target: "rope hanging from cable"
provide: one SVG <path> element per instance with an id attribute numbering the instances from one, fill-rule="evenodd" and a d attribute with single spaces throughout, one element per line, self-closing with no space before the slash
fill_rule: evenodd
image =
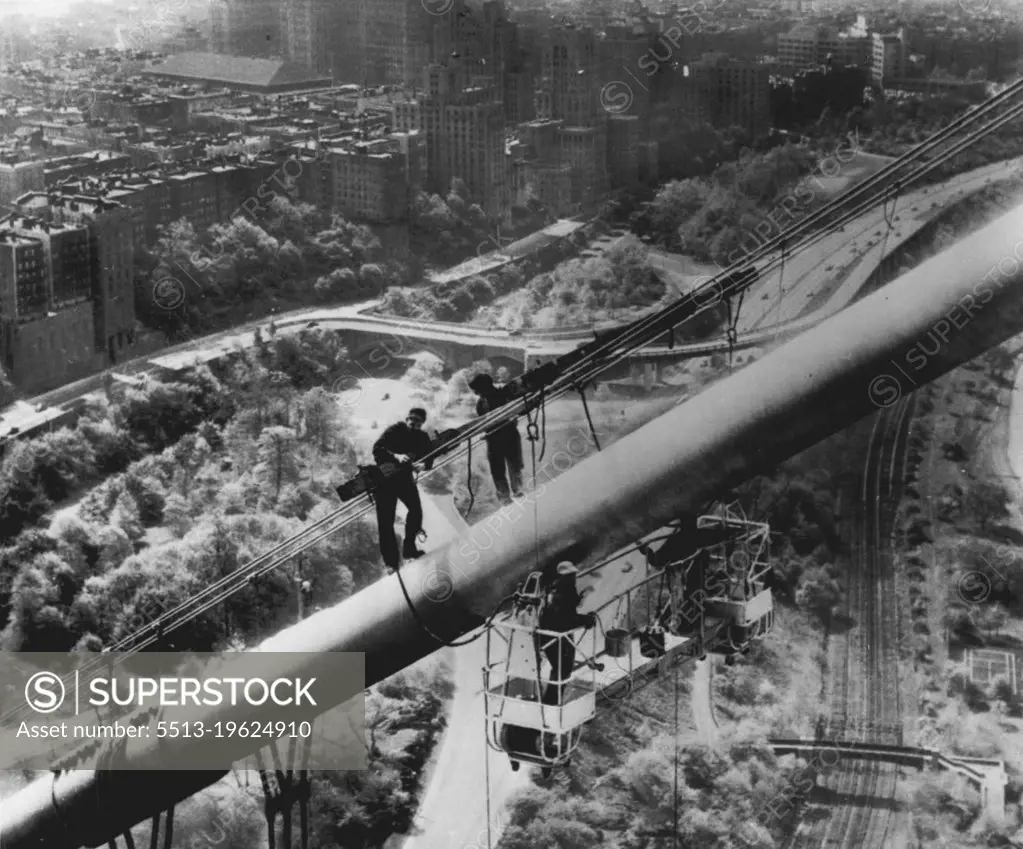
<path id="1" fill-rule="evenodd" d="M 469 502 L 463 517 L 467 519 L 473 509 L 475 498 L 472 482 L 472 437 L 467 438 L 467 486 L 469 497 Z"/>
<path id="2" fill-rule="evenodd" d="M 494 619 L 504 605 L 515 597 L 510 595 L 504 598 L 485 621 L 479 632 L 463 640 L 449 641 L 433 632 L 421 617 L 408 591 L 400 569 L 395 572 L 408 607 L 420 628 L 431 638 L 446 647 L 459 647 L 473 643 L 485 634 Z"/>
<path id="3" fill-rule="evenodd" d="M 583 406 L 587 421 L 594 444 L 598 451 L 602 450 L 599 441 L 591 416 L 585 392 L 585 387 L 579 384 L 578 390 Z"/>

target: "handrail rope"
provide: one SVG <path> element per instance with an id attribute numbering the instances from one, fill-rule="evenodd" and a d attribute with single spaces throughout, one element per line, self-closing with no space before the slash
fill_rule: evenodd
<path id="1" fill-rule="evenodd" d="M 853 197 L 863 193 L 871 184 L 879 182 L 890 172 L 902 167 L 917 158 L 928 149 L 940 143 L 966 123 L 973 123 L 997 105 L 996 101 L 1005 100 L 1018 93 L 1023 84 L 1021 79 L 969 115 L 967 122 L 966 115 L 953 122 L 926 141 L 881 170 L 817 212 L 762 246 L 748 257 L 741 259 L 737 265 L 748 266 L 754 258 L 770 251 L 773 243 L 779 239 L 791 237 L 793 231 L 798 232 L 819 221 L 834 207 L 840 206 Z M 1019 116 L 1023 111 L 1023 103 L 1015 107 L 1011 107 L 1009 112 L 977 130 L 948 150 L 942 152 L 907 178 L 905 184 L 914 183 L 977 141 Z M 294 537 L 284 541 L 274 548 L 258 556 L 243 568 L 247 571 L 249 567 L 274 556 L 281 549 L 293 544 L 299 544 L 304 540 L 306 533 L 329 521 L 335 521 L 341 518 L 340 514 L 346 512 L 347 505 L 334 513 L 327 515 Z M 860 214 L 858 206 L 820 232 L 806 238 L 795 247 L 797 251 L 803 250 L 810 244 L 834 232 L 848 220 Z M 196 596 L 201 597 L 216 589 L 217 585 L 229 581 L 234 575 L 228 575 L 208 587 Z M 115 650 L 123 644 L 131 643 L 137 634 L 127 636 L 110 650 Z M 349 517 L 345 517 L 345 523 L 364 514 L 367 509 L 363 509 Z M 333 529 L 306 544 L 311 546 L 337 529 Z M 170 612 L 177 612 L 196 600 L 192 598 Z M 869 199 L 860 206 L 876 206 L 878 199 Z M 279 561 L 270 565 L 268 571 L 279 566 Z M 144 633 L 153 626 L 146 626 L 137 633 Z M 881 194 L 886 198 L 891 193 L 890 189 Z M 563 392 L 555 390 L 554 394 L 557 398 Z M 503 407 L 493 413 L 504 413 Z M 358 502 L 353 502 L 351 507 L 359 507 Z M 620 344 L 621 340 L 616 339 L 613 344 Z M 603 366 L 601 370 L 608 368 L 609 364 Z M 671 306 L 664 311 L 673 311 Z M 713 286 L 715 279 L 707 286 Z"/>

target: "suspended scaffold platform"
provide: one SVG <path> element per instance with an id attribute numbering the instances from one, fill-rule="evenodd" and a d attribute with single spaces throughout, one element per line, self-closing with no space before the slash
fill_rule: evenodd
<path id="1" fill-rule="evenodd" d="M 618 700 L 684 662 L 712 653 L 733 657 L 767 635 L 773 624 L 773 606 L 770 588 L 769 525 L 747 520 L 736 507 L 723 507 L 717 512 L 667 527 L 601 563 L 578 572 L 564 563 L 553 577 L 534 571 L 520 588 L 510 609 L 494 619 L 487 632 L 487 663 L 483 671 L 488 744 L 510 756 L 514 770 L 523 762 L 540 766 L 545 774 L 568 764 L 581 739 L 585 725 L 595 717 L 599 703 Z M 592 587 L 595 595 L 611 596 L 582 613 L 575 608 L 582 601 L 574 582 L 590 575 L 613 573 L 615 564 L 624 567 L 612 578 L 602 578 Z M 563 609 L 563 598 L 574 599 L 569 610 Z M 600 592 L 605 582 L 617 585 Z"/>

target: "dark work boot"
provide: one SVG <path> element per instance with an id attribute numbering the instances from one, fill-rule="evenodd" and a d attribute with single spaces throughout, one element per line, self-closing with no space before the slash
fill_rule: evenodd
<path id="1" fill-rule="evenodd" d="M 414 540 L 407 540 L 403 547 L 402 555 L 404 560 L 412 560 L 423 556 L 426 552 L 418 548 Z"/>

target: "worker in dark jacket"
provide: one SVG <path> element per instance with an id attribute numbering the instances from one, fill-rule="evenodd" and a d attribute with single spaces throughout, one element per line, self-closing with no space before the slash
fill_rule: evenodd
<path id="1" fill-rule="evenodd" d="M 545 690 L 542 700 L 545 705 L 561 705 L 566 684 L 572 675 L 575 659 L 575 645 L 570 632 L 580 628 L 591 628 L 598 620 L 593 613 L 582 614 L 577 611 L 582 599 L 576 587 L 577 569 L 570 561 L 562 561 L 557 568 L 557 576 L 551 588 L 539 620 L 539 630 L 551 631 L 564 636 L 540 634 L 538 638 L 545 655 L 551 666 L 550 683 Z"/>
<path id="2" fill-rule="evenodd" d="M 399 422 L 387 428 L 373 446 L 373 458 L 383 473 L 383 480 L 374 494 L 375 498 L 381 553 L 386 566 L 395 571 L 399 568 L 398 548 L 394 530 L 396 505 L 399 500 L 408 508 L 402 554 L 405 560 L 420 557 L 425 553 L 417 548 L 417 537 L 422 528 L 423 513 L 418 489 L 414 478 L 412 463 L 430 452 L 431 440 L 422 428 L 426 420 L 426 410 L 414 407 L 403 422 Z M 428 471 L 432 466 L 432 459 L 423 464 Z"/>
<path id="3" fill-rule="evenodd" d="M 518 430 L 517 421 L 513 420 L 486 435 L 488 460 L 493 480 L 500 500 L 510 504 L 513 494 L 516 499 L 522 496 L 522 481 L 523 459 L 521 438 Z M 476 412 L 479 417 L 500 407 L 515 397 L 513 392 L 506 388 L 498 389 L 489 374 L 480 373 L 468 385 L 478 397 Z"/>

